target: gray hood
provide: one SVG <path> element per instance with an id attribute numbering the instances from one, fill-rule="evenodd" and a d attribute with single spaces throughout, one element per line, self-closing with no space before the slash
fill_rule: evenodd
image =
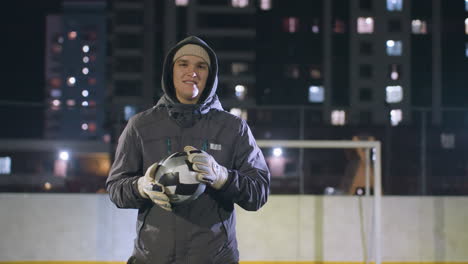
<path id="1" fill-rule="evenodd" d="M 208 113 L 212 109 L 224 110 L 223 109 L 216 94 L 218 82 L 218 62 L 215 52 L 210 48 L 206 42 L 195 36 L 190 36 L 179 42 L 168 52 L 163 65 L 163 72 L 161 84 L 164 94 L 158 102 L 155 107 L 158 108 L 162 107 L 167 109 L 171 118 L 175 120 L 181 127 L 190 127 L 194 125 L 198 119 L 202 118 L 203 115 Z M 209 55 L 211 63 L 208 77 L 205 88 L 197 104 L 184 104 L 180 103 L 175 94 L 175 89 L 173 83 L 173 58 L 178 49 L 187 44 L 195 44 L 204 48 Z"/>

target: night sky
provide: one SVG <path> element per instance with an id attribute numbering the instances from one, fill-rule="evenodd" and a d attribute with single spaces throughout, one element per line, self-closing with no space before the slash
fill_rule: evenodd
<path id="1" fill-rule="evenodd" d="M 2 27 L 2 40 L 0 44 L 2 57 L 0 74 L 2 82 L 0 92 L 0 117 L 2 121 L 0 132 L 0 138 L 24 137 L 31 138 L 38 138 L 42 136 L 43 123 L 43 107 L 37 105 L 43 103 L 44 95 L 44 79 L 45 19 L 47 14 L 61 13 L 62 0 L 47 0 L 43 1 L 31 0 L 21 0 L 17 1 L 2 1 L 2 15 L 0 19 Z"/>

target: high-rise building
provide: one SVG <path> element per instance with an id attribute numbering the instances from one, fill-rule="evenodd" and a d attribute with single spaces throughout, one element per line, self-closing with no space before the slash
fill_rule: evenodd
<path id="1" fill-rule="evenodd" d="M 259 12 L 257 30 L 258 41 L 257 56 L 257 86 L 261 95 L 256 99 L 262 104 L 299 104 L 312 106 L 320 110 L 324 124 L 347 124 L 364 125 L 387 124 L 395 125 L 412 123 L 415 108 L 425 107 L 431 114 L 433 124 L 439 124 L 455 116 L 453 112 L 444 116 L 442 108 L 467 106 L 468 93 L 462 83 L 468 83 L 468 76 L 460 73 L 468 71 L 468 62 L 466 54 L 468 16 L 466 0 L 450 1 L 433 0 L 429 2 L 420 0 L 357 0 L 353 1 L 337 0 L 322 0 L 302 1 L 292 0 L 288 1 L 268 1 L 270 8 Z M 467 119 L 459 116 L 458 120 Z"/>
<path id="2" fill-rule="evenodd" d="M 45 72 L 46 78 L 46 102 L 47 106 L 45 116 L 45 138 L 50 139 L 85 140 L 102 140 L 106 133 L 104 126 L 104 118 L 106 109 L 105 102 L 107 91 L 105 74 L 106 60 L 106 9 L 105 1 L 97 0 L 90 1 L 80 0 L 63 2 L 63 14 L 47 16 L 46 25 L 46 68 Z"/>
<path id="3" fill-rule="evenodd" d="M 176 0 L 166 1 L 144 0 L 140 1 L 120 0 L 110 2 L 110 55 L 109 68 L 110 92 L 112 96 L 112 118 L 114 139 L 119 135 L 128 119 L 134 114 L 150 107 L 158 100 L 162 93 L 160 84 L 163 60 L 170 48 L 178 42 L 189 35 L 198 35 L 217 51 L 220 66 L 219 75 L 218 94 L 225 108 L 253 106 L 255 102 L 256 91 L 255 68 L 255 42 L 256 38 L 255 21 L 256 6 L 253 1 Z"/>
<path id="4" fill-rule="evenodd" d="M 134 1 L 119 0 L 119 1 L 109 1 L 109 53 L 108 74 L 111 109 L 108 117 L 113 125 L 112 130 L 115 139 L 119 135 L 127 121 L 133 115 L 152 106 L 157 98 L 157 92 L 158 82 L 154 82 L 160 73 L 157 68 L 156 55 L 160 45 L 160 38 L 156 41 L 156 37 L 163 28 L 156 26 L 156 17 L 155 12 L 161 9 L 159 6 L 166 1 L 154 1 L 150 0 Z"/>

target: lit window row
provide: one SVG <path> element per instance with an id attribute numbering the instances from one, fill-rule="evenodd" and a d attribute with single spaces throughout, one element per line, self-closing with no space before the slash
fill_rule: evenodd
<path id="1" fill-rule="evenodd" d="M 178 6 L 187 6 L 189 2 L 189 0 L 175 0 L 175 5 Z"/>
<path id="2" fill-rule="evenodd" d="M 87 122 L 89 123 L 83 123 L 81 124 L 81 128 L 83 131 L 94 132 L 95 132 L 97 127 L 96 128 L 96 123 L 92 122 Z"/>
<path id="3" fill-rule="evenodd" d="M 62 101 L 57 99 L 55 99 L 51 101 L 51 109 L 54 110 L 59 110 L 61 105 L 62 105 Z M 96 106 L 96 102 L 91 100 L 90 101 L 84 100 L 86 101 L 81 101 L 81 105 L 82 107 L 86 107 L 90 106 L 92 107 Z M 75 107 L 76 105 L 76 100 L 72 99 L 69 99 L 65 101 L 66 106 L 71 107 Z"/>
<path id="4" fill-rule="evenodd" d="M 73 76 L 71 76 L 67 78 L 67 85 L 70 87 L 72 87 L 76 85 L 77 81 L 77 79 Z M 95 78 L 90 78 L 88 79 L 87 80 L 89 85 L 95 85 L 97 81 L 96 80 Z M 82 69 L 82 73 L 85 75 L 89 74 L 89 68 L 85 67 Z M 56 87 L 55 85 L 54 87 Z"/>
<path id="5" fill-rule="evenodd" d="M 387 0 L 386 2 L 386 6 L 388 11 L 401 11 L 403 8 L 403 0 Z"/>
<path id="6" fill-rule="evenodd" d="M 357 32 L 360 34 L 370 34 L 374 33 L 375 25 L 375 21 L 373 17 L 358 17 L 357 22 Z M 428 34 L 427 22 L 423 20 L 418 19 L 414 19 L 411 23 L 412 34 Z M 401 24 L 399 20 L 391 20 L 389 23 L 389 31 L 393 32 L 397 32 L 401 31 Z M 465 21 L 466 25 L 468 22 Z"/>
<path id="7" fill-rule="evenodd" d="M 240 100 L 244 100 L 246 95 L 247 91 L 246 87 L 243 85 L 236 85 L 235 88 L 235 93 L 236 97 Z"/>
<path id="8" fill-rule="evenodd" d="M 357 17 L 357 32 L 360 34 L 370 34 L 374 33 L 375 29 L 375 19 L 372 17 Z M 295 33 L 300 31 L 301 25 L 299 18 L 295 17 L 287 17 L 283 19 L 283 31 L 290 33 Z M 425 20 L 415 19 L 411 23 L 412 34 L 427 34 L 428 32 L 427 22 Z M 346 30 L 346 25 L 344 21 L 339 19 L 335 19 L 333 26 L 333 32 L 338 33 L 344 33 Z M 401 21 L 399 20 L 390 20 L 389 23 L 388 30 L 391 32 L 399 32 L 402 30 Z M 314 33 L 320 33 L 319 19 L 314 19 L 310 27 L 310 31 Z"/>
<path id="9" fill-rule="evenodd" d="M 387 103 L 398 103 L 403 101 L 403 87 L 399 85 L 392 85 L 386 87 L 386 99 L 385 99 Z M 308 101 L 311 103 L 320 103 L 324 102 L 325 98 L 325 92 L 323 86 L 317 86 L 309 86 L 308 95 Z M 372 90 L 368 88 L 362 88 L 359 93 L 359 97 L 361 101 L 372 101 Z"/>
<path id="10" fill-rule="evenodd" d="M 56 98 L 60 98 L 62 95 L 62 91 L 59 89 L 52 89 L 50 92 L 51 97 Z M 90 95 L 89 91 L 85 89 L 86 90 L 82 90 L 81 95 L 84 97 L 88 97 Z"/>
<path id="11" fill-rule="evenodd" d="M 230 113 L 247 121 L 248 116 L 247 114 L 247 110 L 238 108 L 232 108 L 230 111 Z"/>
<path id="12" fill-rule="evenodd" d="M 130 105 L 126 105 L 125 107 L 124 105 L 124 117 L 125 121 L 129 121 L 130 118 L 137 113 L 137 108 L 134 106 Z"/>
<path id="13" fill-rule="evenodd" d="M 231 3 L 232 7 L 241 8 L 247 7 L 249 4 L 249 0 L 231 0 Z"/>
<path id="14" fill-rule="evenodd" d="M 249 0 L 231 0 L 231 6 L 237 8 L 243 8 L 248 7 L 249 3 Z M 271 0 L 260 0 L 259 2 L 259 6 L 261 10 L 270 10 L 272 6 L 271 5 Z M 189 0 L 175 0 L 175 5 L 178 6 L 188 6 L 189 2 Z"/>
<path id="15" fill-rule="evenodd" d="M 287 77 L 293 79 L 297 79 L 301 76 L 301 72 L 300 67 L 298 64 L 289 64 L 291 65 L 286 65 L 284 70 L 286 78 Z M 322 73 L 321 66 L 317 65 L 309 65 L 311 66 L 307 66 L 305 79 L 306 78 L 317 79 L 321 79 L 322 77 Z"/>
<path id="16" fill-rule="evenodd" d="M 466 18 L 465 21 L 465 34 L 467 34 L 468 36 L 468 18 Z"/>
<path id="17" fill-rule="evenodd" d="M 11 157 L 7 156 L 5 157 L 0 157 L 0 174 L 11 174 Z"/>
<path id="18" fill-rule="evenodd" d="M 306 30 L 316 34 L 320 33 L 320 24 L 319 19 L 315 19 L 314 18 L 312 22 L 305 22 L 308 24 L 304 26 L 298 17 L 285 17 L 287 18 L 283 18 L 282 25 L 283 31 L 285 32 L 292 33 L 296 33 L 300 31 L 301 31 L 301 25 L 303 29 L 304 28 L 308 28 Z M 336 18 L 333 23 L 333 28 L 332 28 L 334 33 L 345 33 L 346 31 L 346 24 L 344 20 Z"/>
<path id="19" fill-rule="evenodd" d="M 344 126 L 346 123 L 346 112 L 343 110 L 333 110 L 331 113 L 331 124 L 335 126 Z M 403 113 L 401 109 L 392 109 L 390 112 L 390 124 L 393 126 L 397 126 L 403 119 Z"/>

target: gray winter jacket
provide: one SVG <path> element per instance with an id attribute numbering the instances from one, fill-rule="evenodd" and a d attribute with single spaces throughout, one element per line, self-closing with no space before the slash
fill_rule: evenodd
<path id="1" fill-rule="evenodd" d="M 218 66 L 216 56 L 212 49 L 200 39 L 195 37 L 188 37 L 176 45 L 168 54 L 164 63 L 162 86 L 165 94 L 154 107 L 136 115 L 130 119 L 119 140 L 115 158 L 106 185 L 112 201 L 120 208 L 138 208 L 137 235 L 134 245 L 133 259 L 135 263 L 153 263 L 162 264 L 169 263 L 200 264 L 217 263 L 221 264 L 236 263 L 239 259 L 236 236 L 235 204 L 249 211 L 256 211 L 266 203 L 269 192 L 270 174 L 261 151 L 257 145 L 246 122 L 223 110 L 216 95 Z M 142 176 L 148 167 L 174 152 L 181 152 L 186 144 L 204 150 L 213 156 L 218 163 L 228 168 L 229 176 L 225 185 L 219 191 L 209 188 L 197 199 L 187 204 L 173 207 L 173 212 L 165 211 L 147 199 L 143 199 L 139 194 L 137 187 L 137 179 Z M 192 43 L 202 46 L 208 51 L 211 61 L 210 72 L 205 89 L 197 105 L 181 105 L 175 96 L 172 80 L 173 55 L 185 43 Z"/>

